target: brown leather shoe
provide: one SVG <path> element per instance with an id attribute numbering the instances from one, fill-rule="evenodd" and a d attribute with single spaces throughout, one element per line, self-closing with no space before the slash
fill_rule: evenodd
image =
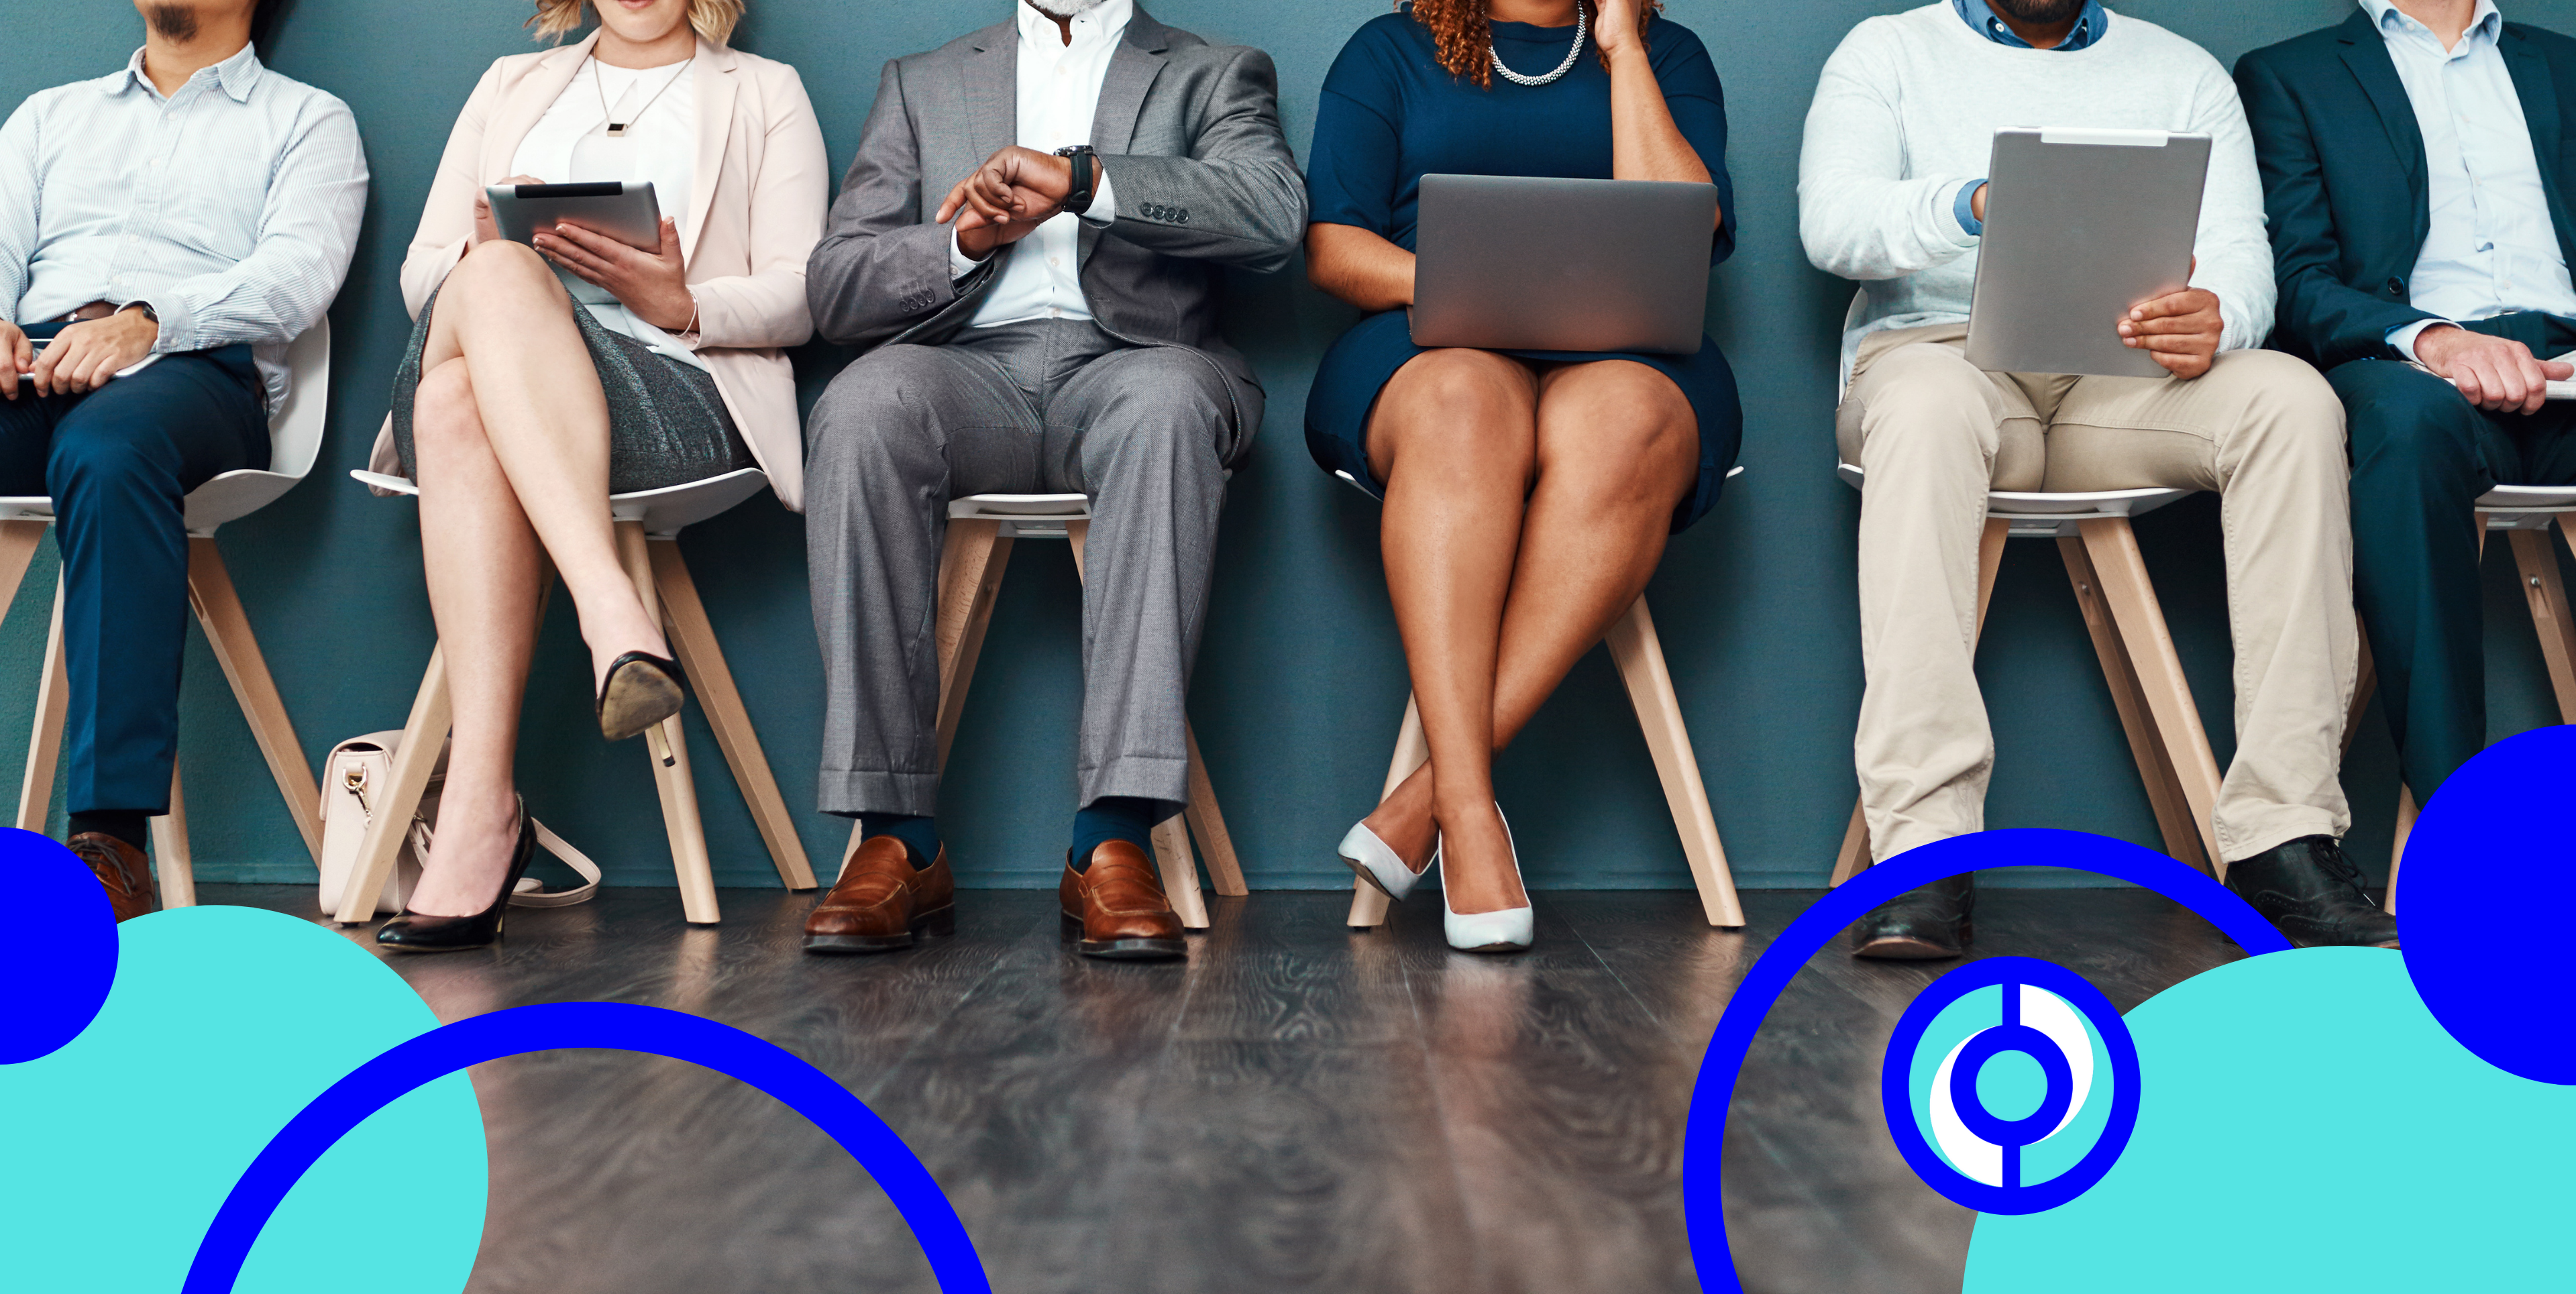
<path id="1" fill-rule="evenodd" d="M 118 923 L 149 913 L 158 907 L 153 873 L 144 852 L 122 840 L 103 832 L 87 832 L 71 835 L 65 846 L 92 869 L 109 897 Z"/>
<path id="2" fill-rule="evenodd" d="M 1077 872 L 1068 864 L 1059 887 L 1060 904 L 1068 934 L 1079 926 L 1079 951 L 1088 956 L 1122 960 L 1169 960 L 1186 956 L 1182 926 L 1164 894 L 1157 868 L 1142 850 L 1129 841 L 1111 840 L 1094 848 L 1087 872 Z"/>
<path id="3" fill-rule="evenodd" d="M 954 930 L 954 885 L 944 848 L 928 868 L 916 869 L 914 850 L 893 836 L 878 836 L 865 839 L 841 875 L 804 923 L 804 949 L 814 953 L 839 954 L 893 951 L 914 946 L 917 934 L 952 934 Z"/>

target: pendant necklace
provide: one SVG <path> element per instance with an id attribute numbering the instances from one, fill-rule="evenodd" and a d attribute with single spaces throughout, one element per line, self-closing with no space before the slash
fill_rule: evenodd
<path id="1" fill-rule="evenodd" d="M 683 60 L 678 68 L 652 96 L 625 121 L 616 121 L 605 98 L 604 77 L 599 72 L 595 55 L 592 57 L 594 88 L 599 95 L 607 138 L 622 139 L 628 130 L 687 70 L 693 60 Z"/>

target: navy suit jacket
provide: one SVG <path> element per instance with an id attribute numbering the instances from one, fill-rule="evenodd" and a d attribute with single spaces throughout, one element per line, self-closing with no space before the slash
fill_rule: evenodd
<path id="1" fill-rule="evenodd" d="M 2391 330 L 2431 315 L 2410 305 L 2409 282 L 2429 231 L 2427 154 L 2413 107 L 2381 35 L 2366 13 L 2355 13 L 2344 23 L 2245 54 L 2234 69 L 2264 183 L 2279 294 L 2273 345 L 2327 369 L 2357 359 L 2399 357 L 2384 339 Z M 2571 221 L 2568 184 L 2576 178 L 2576 40 L 2523 24 L 2503 23 L 2499 47 L 2522 102 L 2562 255 L 2576 267 L 2576 221 Z"/>

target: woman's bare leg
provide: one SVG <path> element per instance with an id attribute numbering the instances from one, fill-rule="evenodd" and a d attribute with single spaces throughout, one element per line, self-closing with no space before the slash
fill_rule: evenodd
<path id="1" fill-rule="evenodd" d="M 526 519 L 567 584 L 593 659 L 594 687 L 616 655 L 628 650 L 669 651 L 659 627 L 646 612 L 617 556 L 608 503 L 609 432 L 606 401 L 566 293 L 542 258 L 521 244 L 495 240 L 475 247 L 451 272 L 439 292 L 423 369 L 461 356 L 469 368 L 485 441 Z"/>
<path id="2" fill-rule="evenodd" d="M 443 650 L 451 698 L 453 737 L 432 849 L 408 907 L 428 915 L 461 916 L 483 911 L 498 895 L 515 842 L 514 749 L 521 699 L 538 629 L 539 595 L 547 575 L 537 536 L 488 443 L 466 359 L 454 357 L 423 373 L 412 413 L 427 592 Z"/>
<path id="3" fill-rule="evenodd" d="M 1391 847 L 1417 867 L 1428 859 L 1436 832 L 1450 856 L 1509 854 L 1503 826 L 1493 807 L 1490 770 L 1497 650 L 1527 494 L 1536 461 L 1537 378 L 1525 364 L 1488 352 L 1458 349 L 1426 352 L 1407 363 L 1383 388 L 1371 419 L 1368 441 L 1372 470 L 1386 485 L 1381 545 L 1389 589 L 1436 775 L 1423 778 L 1431 813 L 1369 819 Z"/>
<path id="4" fill-rule="evenodd" d="M 1677 386 L 1647 366 L 1626 361 L 1603 361 L 1555 368 L 1542 376 L 1536 418 L 1536 486 L 1528 497 L 1499 638 L 1491 731 L 1495 751 L 1509 744 L 1582 657 L 1639 596 L 1660 561 L 1674 510 L 1696 481 L 1698 454 L 1696 416 Z M 1499 910 L 1526 902 L 1506 855 L 1452 852 L 1444 864 L 1444 885 L 1459 912 Z M 1432 768 L 1427 764 L 1383 802 L 1370 825 L 1400 851 L 1395 834 L 1419 838 L 1435 815 Z"/>

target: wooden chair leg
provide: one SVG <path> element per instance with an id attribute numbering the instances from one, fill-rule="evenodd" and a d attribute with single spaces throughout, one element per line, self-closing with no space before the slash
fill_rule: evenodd
<path id="1" fill-rule="evenodd" d="M 0 521 L 0 617 L 4 617 L 21 588 L 27 570 L 49 524 L 36 520 Z"/>
<path id="2" fill-rule="evenodd" d="M 1627 690 L 1663 788 L 1710 925 L 1723 928 L 1742 928 L 1743 914 L 1676 693 L 1645 598 L 1641 595 L 1606 634 L 1606 644 Z"/>
<path id="3" fill-rule="evenodd" d="M 160 900 L 164 909 L 195 906 L 197 902 L 193 882 L 193 872 L 180 776 L 174 767 L 167 814 L 150 819 L 151 839 L 159 881 Z"/>
<path id="4" fill-rule="evenodd" d="M 643 734 L 660 800 L 686 919 L 690 924 L 714 924 L 720 917 L 704 832 L 690 768 L 682 714 L 675 714 Z M 617 521 L 615 527 L 619 558 L 648 616 L 658 623 L 663 619 L 647 541 L 640 521 Z"/>
<path id="5" fill-rule="evenodd" d="M 1978 584 L 1975 623 L 1980 637 L 1998 575 L 2001 557 L 2010 534 L 2010 523 L 2006 518 L 1989 517 L 1980 533 L 1978 560 Z M 1873 855 L 1867 830 L 1864 801 L 1857 798 L 1830 881 L 1831 886 L 1838 886 L 1858 872 L 1873 864 Z"/>
<path id="6" fill-rule="evenodd" d="M 321 849 L 318 785 L 214 539 L 192 536 L 188 542 L 188 578 L 191 603 L 292 818 L 317 864 Z"/>
<path id="7" fill-rule="evenodd" d="M 2554 550 L 2547 530 L 2516 529 L 2509 533 L 2523 589 L 2564 723 L 2576 724 L 2576 621 L 2572 621 Z"/>
<path id="8" fill-rule="evenodd" d="M 2208 871 L 2193 817 L 2142 694 L 2135 667 L 2120 636 L 2085 545 L 2080 539 L 2068 537 L 2056 541 L 2140 776 L 2144 784 L 2168 855 Z"/>
<path id="9" fill-rule="evenodd" d="M 29 749 L 22 777 L 22 785 L 16 824 L 19 829 L 43 834 L 49 824 L 51 801 L 67 708 L 68 678 L 63 653 L 63 595 L 58 578 Z"/>
<path id="10" fill-rule="evenodd" d="M 1185 812 L 1188 828 L 1196 835 L 1216 894 L 1229 897 L 1243 897 L 1249 894 L 1230 835 L 1223 818 L 1192 729 L 1184 722 L 1188 754 L 1188 800 Z"/>
<path id="11" fill-rule="evenodd" d="M 790 890 L 813 890 L 817 884 L 806 853 L 676 540 L 660 540 L 647 543 L 655 584 L 674 649 L 783 883 Z"/>
<path id="12" fill-rule="evenodd" d="M 2082 519 L 2077 524 L 2119 636 L 2136 671 L 2148 713 L 2191 812 L 2210 874 L 2223 880 L 2225 864 L 2214 834 L 2214 812 L 2221 776 L 2176 649 L 2154 593 L 2132 529 L 2126 518 Z"/>
<path id="13" fill-rule="evenodd" d="M 2387 889 L 2383 907 L 2391 916 L 2396 914 L 2396 895 L 2402 856 L 2419 812 L 2410 788 L 2401 783 L 2395 823 L 2394 838 L 2390 859 Z"/>
<path id="14" fill-rule="evenodd" d="M 1176 815 L 1153 828 L 1151 841 L 1166 894 L 1185 929 L 1204 930 L 1209 927 L 1209 919 L 1198 877 L 1196 860 L 1192 852 L 1184 815 Z"/>
<path id="15" fill-rule="evenodd" d="M 341 925 L 361 924 L 373 919 L 379 898 L 392 878 L 395 864 L 451 728 L 450 698 L 442 648 L 434 648 L 393 758 L 381 798 L 370 817 L 334 920 Z"/>
<path id="16" fill-rule="evenodd" d="M 1428 747 L 1416 700 L 1409 695 L 1404 717 L 1381 794 L 1381 799 L 1388 795 L 1428 759 Z M 1346 923 L 1355 930 L 1372 928 L 1384 922 L 1389 905 L 1387 896 L 1366 881 L 1355 876 L 1353 884 L 1353 899 Z"/>

